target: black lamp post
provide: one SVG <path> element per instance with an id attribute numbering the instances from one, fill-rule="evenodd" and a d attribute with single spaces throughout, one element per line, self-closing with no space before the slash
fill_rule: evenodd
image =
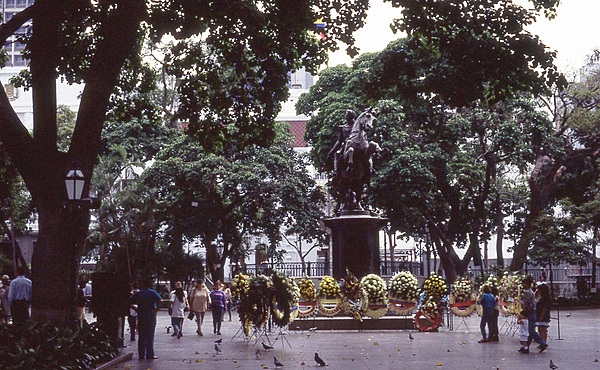
<path id="1" fill-rule="evenodd" d="M 221 260 L 223 255 L 224 247 L 223 245 L 219 244 L 218 244 L 216 248 L 217 250 L 217 265 L 216 263 L 217 268 L 217 272 L 220 279 L 222 282 L 224 279 L 224 272 L 222 268 L 222 265 Z"/>

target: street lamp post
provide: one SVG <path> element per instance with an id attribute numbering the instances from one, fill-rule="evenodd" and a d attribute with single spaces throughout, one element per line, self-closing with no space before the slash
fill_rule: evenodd
<path id="1" fill-rule="evenodd" d="M 221 261 L 223 254 L 224 250 L 224 246 L 222 244 L 218 244 L 216 248 L 217 250 L 217 265 L 216 263 L 218 277 L 222 282 L 224 279 L 222 265 Z"/>

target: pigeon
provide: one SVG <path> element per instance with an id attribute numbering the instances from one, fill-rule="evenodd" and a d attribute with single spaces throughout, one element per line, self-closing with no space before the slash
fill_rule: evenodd
<path id="1" fill-rule="evenodd" d="M 222 351 L 221 350 L 218 344 L 216 344 L 215 343 L 214 348 L 216 352 L 216 354 L 218 354 Z"/>
<path id="2" fill-rule="evenodd" d="M 165 327 L 166 331 L 167 334 L 171 332 L 170 331 L 172 328 L 173 327 L 169 325 Z"/>
<path id="3" fill-rule="evenodd" d="M 274 349 L 274 347 L 269 345 L 265 344 L 265 342 L 262 342 L 262 345 L 266 352 L 267 351 L 271 349 Z"/>
<path id="4" fill-rule="evenodd" d="M 308 331 L 311 332 L 315 332 L 317 329 L 317 327 L 311 327 L 313 328 L 309 328 Z"/>
<path id="5" fill-rule="evenodd" d="M 572 316 L 571 315 L 571 313 L 569 313 L 565 316 L 568 317 Z"/>
<path id="6" fill-rule="evenodd" d="M 215 343 L 220 344 L 222 343 L 222 338 L 219 339 L 214 341 Z"/>
<path id="7" fill-rule="evenodd" d="M 414 338 L 410 332 L 407 334 L 409 334 L 409 338 L 411 341 L 415 339 Z"/>
<path id="8" fill-rule="evenodd" d="M 276 368 L 278 367 L 282 367 L 284 366 L 282 362 L 281 364 L 280 360 L 279 362 L 275 356 L 274 359 L 274 364 Z"/>
<path id="9" fill-rule="evenodd" d="M 257 349 L 255 353 L 255 357 L 257 360 L 260 359 L 261 355 L 261 353 L 259 349 Z"/>
<path id="10" fill-rule="evenodd" d="M 314 359 L 320 367 L 321 366 L 327 366 L 323 359 L 319 356 L 317 352 L 315 352 Z"/>
<path id="11" fill-rule="evenodd" d="M 550 369 L 554 369 L 553 370 L 558 368 L 553 362 L 551 358 L 549 365 Z"/>

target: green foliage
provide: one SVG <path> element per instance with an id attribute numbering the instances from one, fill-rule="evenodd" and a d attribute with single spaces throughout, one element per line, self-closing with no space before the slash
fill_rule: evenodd
<path id="1" fill-rule="evenodd" d="M 394 29 L 408 33 L 408 41 L 393 53 L 384 53 L 385 64 L 378 82 L 385 87 L 391 86 L 410 95 L 416 91 L 430 96 L 437 97 L 446 104 L 455 107 L 467 106 L 477 101 L 493 104 L 513 97 L 520 92 L 539 94 L 547 93 L 552 85 L 564 86 L 566 81 L 553 64 L 555 53 L 551 51 L 535 36 L 526 31 L 525 27 L 533 23 L 538 13 L 506 0 L 443 1 L 397 0 L 392 4 L 402 7 L 402 17 L 394 22 Z"/>
<path id="2" fill-rule="evenodd" d="M 29 369 L 43 370 L 58 369 L 64 370 L 87 369 L 108 361 L 118 355 L 118 349 L 110 341 L 108 336 L 98 330 L 95 326 L 84 323 L 82 327 L 74 330 L 66 327 L 60 328 L 49 325 L 43 325 L 35 323 L 28 323 L 20 326 L 12 325 L 0 325 L 0 356 L 2 360 L 2 368 L 6 370 Z"/>
<path id="3" fill-rule="evenodd" d="M 559 264 L 563 263 L 574 264 L 585 262 L 589 258 L 590 253 L 585 244 L 577 235 L 578 230 L 582 221 L 569 215 L 561 216 L 554 215 L 550 212 L 545 212 L 536 218 L 534 225 L 535 232 L 530 233 L 526 236 L 530 246 L 528 253 L 528 258 L 537 264 L 545 265 L 550 263 L 555 264 Z"/>

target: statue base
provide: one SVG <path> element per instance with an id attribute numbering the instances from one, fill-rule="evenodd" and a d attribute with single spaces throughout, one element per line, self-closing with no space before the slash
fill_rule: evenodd
<path id="1" fill-rule="evenodd" d="M 352 273 L 359 279 L 364 276 L 371 273 L 380 274 L 379 231 L 388 224 L 388 219 L 372 216 L 369 211 L 357 210 L 350 211 L 342 211 L 340 216 L 331 218 L 321 219 L 328 229 L 332 237 L 331 254 L 333 269 L 333 277 L 337 280 L 347 275 L 346 270 Z"/>

